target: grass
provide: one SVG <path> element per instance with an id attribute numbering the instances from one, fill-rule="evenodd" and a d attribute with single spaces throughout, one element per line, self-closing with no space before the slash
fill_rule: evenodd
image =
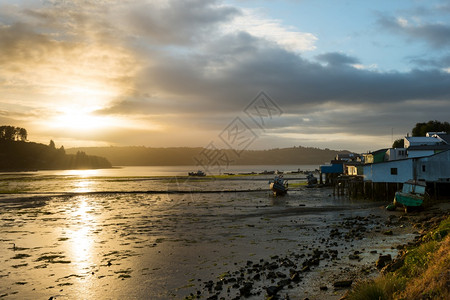
<path id="1" fill-rule="evenodd" d="M 404 278 L 401 278 L 390 275 L 391 276 L 386 276 L 380 277 L 374 280 L 366 281 L 361 282 L 355 286 L 349 294 L 347 299 L 358 300 L 368 300 L 372 299 L 381 300 L 386 300 L 395 299 L 393 296 L 396 291 L 404 289 L 405 285 L 405 281 Z"/>
<path id="2" fill-rule="evenodd" d="M 358 283 L 349 293 L 346 298 L 349 300 L 358 300 L 363 299 L 368 300 L 427 299 L 450 299 L 450 235 L 448 235 L 450 228 L 450 216 L 442 221 L 438 227 L 430 231 L 423 239 L 420 245 L 408 249 L 404 257 L 404 262 L 402 267 L 395 271 L 378 277 L 379 278 Z"/>

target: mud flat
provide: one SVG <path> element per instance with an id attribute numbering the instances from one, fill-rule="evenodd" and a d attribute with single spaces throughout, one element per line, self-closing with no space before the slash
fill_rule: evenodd
<path id="1" fill-rule="evenodd" d="M 27 298 L 54 299 L 131 299 L 174 299 L 193 298 L 212 299 L 244 297 L 248 299 L 260 299 L 270 295 L 283 299 L 339 299 L 345 292 L 348 285 L 362 277 L 375 276 L 378 272 L 375 263 L 381 255 L 397 256 L 397 245 L 413 241 L 419 233 L 412 226 L 413 220 L 400 211 L 388 212 L 384 209 L 384 203 L 357 201 L 332 197 L 328 189 L 299 189 L 282 198 L 275 198 L 267 191 L 224 193 L 178 194 L 104 193 L 19 197 L 17 202 L 12 195 L 0 201 L 0 280 L 0 297 L 7 299 Z"/>

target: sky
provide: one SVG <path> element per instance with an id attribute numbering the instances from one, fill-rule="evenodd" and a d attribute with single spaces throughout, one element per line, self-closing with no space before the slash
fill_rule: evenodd
<path id="1" fill-rule="evenodd" d="M 185 1 L 165 0 L 22 0 L 16 1 L 0 0 L 0 125 L 11 125 L 27 128 L 29 140 L 48 144 L 52 138 L 57 147 L 97 146 L 200 147 L 266 149 L 300 146 L 325 148 L 363 152 L 389 147 L 393 140 L 404 137 L 417 123 L 431 120 L 450 121 L 450 1 L 400 0 L 393 1 L 257 0 L 189 0 Z"/>

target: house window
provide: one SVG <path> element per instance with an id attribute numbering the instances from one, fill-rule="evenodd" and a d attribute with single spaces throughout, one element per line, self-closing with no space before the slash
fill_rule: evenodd
<path id="1" fill-rule="evenodd" d="M 424 165 L 422 165 L 422 172 L 425 172 L 426 170 L 426 166 Z"/>
<path id="2" fill-rule="evenodd" d="M 391 175 L 397 175 L 398 173 L 397 168 L 391 168 Z"/>

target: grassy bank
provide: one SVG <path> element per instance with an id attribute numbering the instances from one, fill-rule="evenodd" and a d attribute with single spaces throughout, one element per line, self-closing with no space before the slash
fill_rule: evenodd
<path id="1" fill-rule="evenodd" d="M 450 235 L 448 234 L 450 230 L 450 217 L 446 216 L 437 226 L 433 226 L 418 242 L 406 248 L 393 263 L 392 263 L 382 270 L 382 274 L 377 279 L 358 283 L 349 293 L 344 299 L 353 300 L 362 299 L 366 300 L 395 299 L 450 299 Z"/>

